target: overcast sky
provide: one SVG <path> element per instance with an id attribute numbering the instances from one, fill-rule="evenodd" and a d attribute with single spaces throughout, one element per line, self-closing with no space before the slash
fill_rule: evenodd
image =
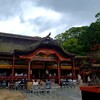
<path id="1" fill-rule="evenodd" d="M 25 35 L 30 36 L 39 36 L 43 37 L 47 36 L 51 31 L 51 36 L 52 38 L 56 36 L 56 35 L 65 31 L 74 26 L 78 26 L 89 25 L 96 20 L 95 18 L 95 14 L 98 12 L 100 12 L 100 0 L 0 0 L 0 32 L 5 32 L 9 33 Z"/>

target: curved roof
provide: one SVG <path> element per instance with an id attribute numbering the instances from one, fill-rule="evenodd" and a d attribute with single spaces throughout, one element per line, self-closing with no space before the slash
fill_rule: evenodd
<path id="1" fill-rule="evenodd" d="M 36 43 L 34 43 L 30 45 L 30 49 L 29 47 L 26 51 L 15 50 L 15 54 L 22 55 L 26 56 L 27 55 L 34 53 L 36 50 L 41 49 L 51 49 L 56 51 L 61 55 L 66 58 L 69 57 L 67 58 L 71 58 L 75 56 L 75 54 L 70 53 L 64 50 L 58 43 L 58 42 L 49 37 L 45 37 L 43 38 L 39 41 Z"/>
<path id="2" fill-rule="evenodd" d="M 50 39 L 50 34 L 47 36 L 43 38 L 39 37 L 32 37 L 28 36 L 18 35 L 13 34 L 5 33 L 0 32 L 0 54 L 5 54 L 9 55 L 8 54 L 12 55 L 14 52 L 15 54 L 21 56 L 19 55 L 25 56 L 29 55 L 33 53 L 37 50 L 42 49 L 49 49 L 57 51 L 60 55 L 66 58 L 71 58 L 75 56 L 75 54 L 70 53 L 66 51 L 59 45 L 57 41 L 51 38 Z"/>
<path id="3" fill-rule="evenodd" d="M 42 37 L 32 37 L 28 36 L 18 35 L 13 34 L 5 33 L 0 32 L 0 54 L 10 54 L 11 55 L 15 52 L 13 51 L 17 49 L 18 50 L 22 50 L 23 51 L 28 49 L 26 48 L 29 48 L 31 44 L 37 43 L 41 38 Z"/>

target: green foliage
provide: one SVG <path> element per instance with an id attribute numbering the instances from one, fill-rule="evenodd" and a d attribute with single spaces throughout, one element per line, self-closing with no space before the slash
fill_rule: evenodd
<path id="1" fill-rule="evenodd" d="M 70 52 L 76 53 L 78 55 L 86 55 L 90 53 L 92 48 L 97 44 L 100 44 L 100 12 L 98 13 L 97 13 L 95 17 L 97 18 L 96 22 L 90 24 L 90 26 L 74 27 L 70 28 L 70 29 L 65 31 L 64 33 L 59 34 L 54 38 L 59 41 L 60 45 L 66 50 Z"/>
<path id="2" fill-rule="evenodd" d="M 89 53 L 90 51 L 91 53 L 91 49 L 97 44 L 100 44 L 100 22 L 94 22 L 96 23 L 91 23 L 89 27 L 87 28 L 86 32 L 82 33 L 80 37 L 80 42 L 81 40 L 82 44 L 84 47 L 85 52 Z"/>
<path id="3" fill-rule="evenodd" d="M 83 51 L 84 45 L 81 44 L 83 43 L 81 39 L 81 35 L 85 33 L 87 31 L 88 27 L 89 26 L 84 26 L 82 27 L 73 27 L 63 33 L 60 34 L 56 36 L 56 38 L 58 41 L 62 41 L 60 43 L 62 47 L 66 50 L 70 52 L 75 53 L 79 55 L 83 55 L 87 54 Z"/>
<path id="4" fill-rule="evenodd" d="M 97 18 L 96 22 L 100 22 L 100 12 L 98 12 L 95 16 L 95 18 Z"/>
<path id="5" fill-rule="evenodd" d="M 74 38 L 72 38 L 68 39 L 64 44 L 63 42 L 63 46 L 62 44 L 63 48 L 71 52 L 76 53 L 78 52 L 79 48 L 81 48 L 79 44 L 78 46 L 78 39 Z"/>
<path id="6" fill-rule="evenodd" d="M 63 41 L 64 43 L 62 35 L 64 33 L 61 34 L 57 34 L 59 35 L 55 36 L 55 38 L 58 42 L 61 46 L 62 45 Z"/>

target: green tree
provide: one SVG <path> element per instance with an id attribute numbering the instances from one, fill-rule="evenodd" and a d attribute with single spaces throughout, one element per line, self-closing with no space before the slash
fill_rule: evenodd
<path id="1" fill-rule="evenodd" d="M 85 53 L 83 49 L 83 47 L 84 47 L 80 38 L 81 34 L 85 32 L 87 31 L 85 30 L 89 27 L 86 26 L 84 27 L 73 27 L 68 30 L 65 31 L 65 32 L 58 35 L 56 37 L 57 41 L 58 40 L 62 42 L 60 43 L 63 48 L 68 51 L 71 52 L 75 53 L 79 55 L 84 55 Z"/>
<path id="2" fill-rule="evenodd" d="M 80 41 L 81 41 L 83 46 L 85 47 L 83 48 L 87 54 L 90 52 L 91 52 L 91 50 L 96 44 L 100 44 L 100 22 L 94 22 L 96 23 L 91 23 L 89 27 L 87 28 L 86 32 L 82 33 L 80 37 Z"/>
<path id="3" fill-rule="evenodd" d="M 100 22 L 100 12 L 98 12 L 95 16 L 95 18 L 97 18 L 96 22 Z"/>
<path id="4" fill-rule="evenodd" d="M 60 45 L 66 50 L 70 52 L 76 53 L 78 55 L 88 55 L 91 51 L 91 50 L 96 44 L 100 44 L 100 12 L 98 13 L 97 13 L 95 17 L 97 18 L 96 22 L 90 24 L 90 26 L 74 27 L 70 28 L 70 29 L 65 31 L 65 32 L 60 34 L 55 37 L 55 39 L 59 41 Z"/>
<path id="5" fill-rule="evenodd" d="M 63 33 L 59 34 L 58 35 L 54 37 L 56 39 L 60 45 L 62 45 L 63 41 L 64 43 L 62 35 Z"/>

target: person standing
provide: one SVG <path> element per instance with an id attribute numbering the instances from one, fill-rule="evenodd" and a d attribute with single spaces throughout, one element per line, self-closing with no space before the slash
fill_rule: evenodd
<path id="1" fill-rule="evenodd" d="M 80 74 L 77 75 L 77 79 L 79 86 L 82 82 L 82 80 Z"/>
<path id="2" fill-rule="evenodd" d="M 91 80 L 89 75 L 87 78 L 88 85 L 90 85 Z"/>

